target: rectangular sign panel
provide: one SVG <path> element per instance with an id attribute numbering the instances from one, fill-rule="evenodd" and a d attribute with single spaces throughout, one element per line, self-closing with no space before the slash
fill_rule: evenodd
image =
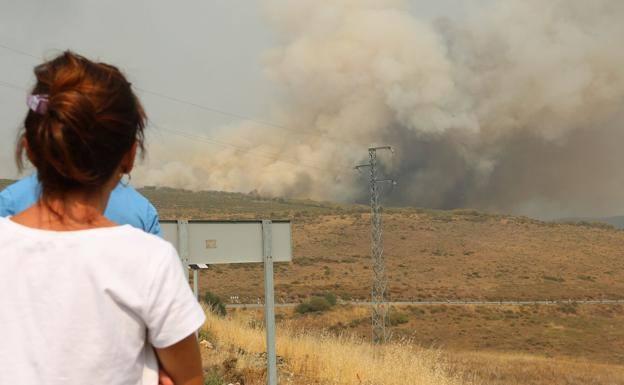
<path id="1" fill-rule="evenodd" d="M 160 224 L 162 233 L 162 237 L 173 245 L 180 254 L 180 250 L 178 242 L 178 226 L 176 221 L 160 221 Z"/>
<path id="2" fill-rule="evenodd" d="M 180 234 L 177 221 L 161 221 L 161 226 L 163 233 L 163 238 L 173 244 L 180 254 L 188 252 L 188 264 L 218 264 L 241 263 L 262 263 L 263 258 L 262 221 L 188 221 L 187 227 L 188 241 L 186 251 L 182 250 L 183 246 L 179 238 Z M 272 222 L 272 237 L 271 252 L 274 262 L 284 262 L 292 260 L 291 228 L 290 222 L 286 221 Z"/>

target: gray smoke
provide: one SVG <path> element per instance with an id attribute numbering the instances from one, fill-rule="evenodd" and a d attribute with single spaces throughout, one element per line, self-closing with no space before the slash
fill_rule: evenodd
<path id="1" fill-rule="evenodd" d="M 256 148 L 250 154 L 231 147 L 209 154 L 193 151 L 179 163 L 145 173 L 142 178 L 147 183 L 230 190 L 346 201 L 365 199 L 366 182 L 349 168 L 366 159 L 366 148 L 372 144 L 390 144 L 396 148 L 395 158 L 383 157 L 384 172 L 398 179 L 400 184 L 386 196 L 392 203 L 439 208 L 470 207 L 545 217 L 573 215 L 602 215 L 624 211 L 624 175 L 619 166 L 624 161 L 622 119 L 624 115 L 624 51 L 618 45 L 624 38 L 624 2 L 617 0 L 506 0 L 473 7 L 471 17 L 460 21 L 440 20 L 433 23 L 417 19 L 402 0 L 346 0 L 327 2 L 312 0 L 266 0 L 267 17 L 279 37 L 279 45 L 266 54 L 267 73 L 281 92 L 274 105 L 273 120 L 302 133 L 249 124 L 221 129 L 220 139 Z"/>

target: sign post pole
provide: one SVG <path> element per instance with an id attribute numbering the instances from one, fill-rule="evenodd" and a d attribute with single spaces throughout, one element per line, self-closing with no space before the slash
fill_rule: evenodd
<path id="1" fill-rule="evenodd" d="M 177 220 L 177 250 L 182 263 L 183 268 L 186 272 L 188 280 L 188 273 L 190 260 L 189 245 L 188 224 L 188 220 Z"/>
<path id="2" fill-rule="evenodd" d="M 265 304 L 264 308 L 267 346 L 267 385 L 277 385 L 277 370 L 276 347 L 276 333 L 274 303 L 274 277 L 273 268 L 272 245 L 272 221 L 268 220 L 262 220 L 262 227 L 263 252 L 264 264 L 264 280 Z"/>
<path id="3" fill-rule="evenodd" d="M 198 301 L 199 299 L 199 294 L 198 279 L 198 274 L 199 270 L 197 269 L 193 269 L 193 291 L 195 296 Z"/>

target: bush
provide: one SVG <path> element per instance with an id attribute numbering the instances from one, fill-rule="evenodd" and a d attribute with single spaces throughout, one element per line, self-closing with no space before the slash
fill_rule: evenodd
<path id="1" fill-rule="evenodd" d="M 335 306 L 337 303 L 337 297 L 334 293 L 330 292 L 328 292 L 323 295 L 323 296 L 331 306 Z"/>
<path id="2" fill-rule="evenodd" d="M 295 307 L 295 311 L 300 314 L 304 314 L 310 312 L 311 312 L 310 306 L 308 302 L 304 302 L 299 304 Z"/>
<path id="3" fill-rule="evenodd" d="M 205 374 L 204 383 L 204 385 L 221 385 L 225 382 L 223 378 L 218 372 L 213 370 L 208 373 Z"/>
<path id="4" fill-rule="evenodd" d="M 314 312 L 322 312 L 328 310 L 332 307 L 331 303 L 324 297 L 315 296 L 308 301 L 302 303 L 298 305 L 295 309 L 297 313 L 302 314 Z"/>
<path id="5" fill-rule="evenodd" d="M 542 278 L 545 280 L 549 281 L 558 282 L 560 283 L 565 281 L 565 279 L 561 277 L 557 277 L 545 275 Z"/>
<path id="6" fill-rule="evenodd" d="M 570 303 L 564 303 L 559 305 L 558 310 L 566 314 L 577 314 L 577 311 L 578 305 L 575 301 Z"/>
<path id="7" fill-rule="evenodd" d="M 209 291 L 206 291 L 204 295 L 204 301 L 208 306 L 212 312 L 221 316 L 225 316 L 227 313 L 225 305 L 221 298 Z"/>
<path id="8" fill-rule="evenodd" d="M 409 317 L 407 314 L 395 311 L 391 311 L 388 315 L 388 324 L 391 326 L 396 326 L 402 324 L 408 323 L 409 321 Z"/>
<path id="9" fill-rule="evenodd" d="M 412 314 L 416 316 L 421 316 L 425 314 L 426 312 L 422 309 L 416 306 L 411 306 L 407 308 L 410 312 Z"/>
<path id="10" fill-rule="evenodd" d="M 198 332 L 198 340 L 201 341 L 207 341 L 213 343 L 217 340 L 212 332 L 202 328 Z"/>

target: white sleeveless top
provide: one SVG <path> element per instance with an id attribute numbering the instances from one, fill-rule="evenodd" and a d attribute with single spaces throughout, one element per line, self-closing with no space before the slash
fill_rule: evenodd
<path id="1" fill-rule="evenodd" d="M 146 342 L 158 348 L 168 347 L 195 332 L 205 321 L 203 310 L 195 299 L 186 280 L 176 251 L 168 242 L 127 225 L 78 231 L 60 232 L 34 229 L 20 225 L 7 218 L 0 218 L 0 364 L 0 384 L 41 385 L 140 385 L 146 361 Z"/>

